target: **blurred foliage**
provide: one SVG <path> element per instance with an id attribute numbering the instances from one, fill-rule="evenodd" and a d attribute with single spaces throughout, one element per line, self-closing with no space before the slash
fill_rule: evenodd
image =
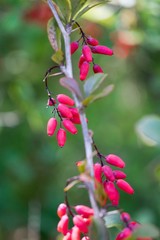
<path id="1" fill-rule="evenodd" d="M 53 52 L 48 40 L 46 28 L 47 20 L 51 17 L 51 13 L 45 4 L 39 1 L 1 0 L 0 13 L 0 46 L 1 50 L 0 59 L 1 84 L 0 93 L 0 173 L 0 239 L 22 240 L 27 238 L 27 229 L 34 228 L 43 240 L 56 238 L 56 225 L 58 220 L 56 214 L 57 205 L 64 200 L 63 189 L 66 179 L 76 174 L 75 162 L 84 158 L 83 142 L 80 127 L 78 136 L 67 135 L 67 145 L 62 149 L 58 148 L 55 138 L 46 137 L 46 123 L 51 114 L 50 109 L 46 109 L 47 95 L 42 81 L 45 71 L 53 64 L 51 58 Z M 100 6 L 88 12 L 80 22 L 85 32 L 99 39 L 102 44 L 114 48 L 115 55 L 113 57 L 95 56 L 95 62 L 101 66 L 108 75 L 106 82 L 115 84 L 115 89 L 109 96 L 94 103 L 86 109 L 90 127 L 94 132 L 94 138 L 99 148 L 104 154 L 113 153 L 120 155 L 126 162 L 126 171 L 129 181 L 135 189 L 135 195 L 132 197 L 122 193 L 121 198 L 121 207 L 130 212 L 133 218 L 137 221 L 159 225 L 160 207 L 159 201 L 160 185 L 160 147 L 151 148 L 142 144 L 138 139 L 135 132 L 135 123 L 146 114 L 160 114 L 159 102 L 160 90 L 160 70 L 159 66 L 160 54 L 160 11 L 159 0 L 146 1 L 148 0 L 130 1 L 136 4 L 127 7 L 119 3 L 126 2 L 116 0 L 111 4 Z M 86 194 L 83 190 L 71 193 L 71 202 L 81 204 L 87 201 Z M 68 91 L 59 86 L 58 77 L 49 81 L 50 87 L 55 94 Z M 75 65 L 74 70 L 76 78 L 78 78 L 78 69 L 77 64 L 80 51 L 73 56 Z M 77 38 L 77 33 L 73 33 L 73 39 Z M 34 216 L 37 220 L 35 225 Z"/>

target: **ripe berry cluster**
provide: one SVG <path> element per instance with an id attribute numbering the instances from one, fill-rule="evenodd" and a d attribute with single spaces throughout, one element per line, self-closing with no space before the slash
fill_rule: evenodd
<path id="1" fill-rule="evenodd" d="M 108 197 L 111 202 L 113 206 L 118 206 L 120 197 L 119 193 L 115 185 L 117 185 L 118 188 L 129 194 L 133 194 L 134 192 L 133 188 L 131 187 L 129 183 L 124 180 L 126 178 L 126 174 L 122 171 L 118 170 L 114 170 L 108 165 L 104 165 L 101 161 L 101 165 L 100 163 L 95 163 L 94 166 L 94 173 L 95 179 L 103 188 Z M 119 156 L 112 154 L 105 156 L 99 153 L 102 161 L 102 158 L 104 158 L 106 162 L 107 163 L 111 165 L 119 168 L 123 168 L 125 167 L 125 163 L 124 162 Z"/>
<path id="2" fill-rule="evenodd" d="M 103 71 L 101 67 L 97 64 L 94 63 L 93 53 L 94 54 L 98 54 L 109 55 L 109 56 L 113 55 L 113 50 L 107 47 L 108 46 L 99 45 L 99 44 L 98 40 L 90 36 L 86 36 L 82 30 L 82 29 L 77 22 L 76 24 L 77 24 L 79 28 L 81 33 L 81 37 L 78 41 L 74 41 L 70 44 L 70 48 L 71 54 L 74 54 L 77 50 L 78 49 L 80 44 L 79 43 L 81 39 L 82 41 L 82 53 L 79 59 L 79 64 L 78 64 L 80 72 L 80 80 L 83 81 L 85 80 L 88 74 L 90 67 L 90 63 L 93 63 L 93 72 L 96 73 L 103 73 Z"/>
<path id="3" fill-rule="evenodd" d="M 74 100 L 68 96 L 64 94 L 58 94 L 56 98 L 56 101 L 55 99 L 50 97 L 48 100 L 47 106 L 51 106 L 55 109 L 53 109 L 54 117 L 53 117 L 48 120 L 47 127 L 47 132 L 48 136 L 50 136 L 54 135 L 55 132 L 58 124 L 58 122 L 55 116 L 57 114 L 60 120 L 60 126 L 57 132 L 57 136 L 56 134 L 58 144 L 61 148 L 62 147 L 65 145 L 66 141 L 66 130 L 70 132 L 71 134 L 75 134 L 77 133 L 77 129 L 75 126 L 75 124 L 80 124 L 80 118 L 79 114 L 78 109 L 73 107 L 74 105 Z M 61 127 L 63 126 L 64 128 Z"/>
<path id="4" fill-rule="evenodd" d="M 75 205 L 77 206 L 73 207 L 74 211 L 74 215 L 72 210 L 72 228 L 69 229 L 69 216 L 68 216 L 70 212 L 66 204 L 65 203 L 61 203 L 58 207 L 57 212 L 58 217 L 59 215 L 60 220 L 57 226 L 57 231 L 63 234 L 63 240 L 89 240 L 89 238 L 86 234 L 88 233 L 90 224 L 91 224 L 91 219 L 94 214 L 93 209 L 84 205 Z"/>

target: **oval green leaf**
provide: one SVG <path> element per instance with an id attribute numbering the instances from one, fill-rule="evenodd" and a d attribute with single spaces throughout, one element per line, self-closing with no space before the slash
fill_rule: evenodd
<path id="1" fill-rule="evenodd" d="M 107 213 L 104 218 L 105 224 L 107 228 L 110 228 L 115 227 L 119 229 L 122 229 L 123 228 L 123 224 L 120 218 L 120 212 L 116 210 L 108 212 Z"/>

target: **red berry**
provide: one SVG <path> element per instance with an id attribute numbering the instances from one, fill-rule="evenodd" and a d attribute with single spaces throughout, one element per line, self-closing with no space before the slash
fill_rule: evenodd
<path id="1" fill-rule="evenodd" d="M 63 238 L 62 240 L 71 240 L 71 234 L 72 233 L 68 232 L 67 233 Z"/>
<path id="2" fill-rule="evenodd" d="M 87 37 L 87 43 L 92 46 L 95 46 L 99 44 L 98 40 L 94 38 L 90 37 Z"/>
<path id="3" fill-rule="evenodd" d="M 88 227 L 82 216 L 78 215 L 76 215 L 73 217 L 73 221 L 74 225 L 78 227 L 80 231 L 80 232 L 84 233 L 88 233 Z"/>
<path id="4" fill-rule="evenodd" d="M 82 54 L 79 59 L 78 67 L 80 68 L 83 62 L 86 61 L 86 60 L 83 54 Z"/>
<path id="5" fill-rule="evenodd" d="M 128 228 L 124 228 L 117 236 L 115 240 L 127 240 L 132 234 L 131 230 Z"/>
<path id="6" fill-rule="evenodd" d="M 101 67 L 99 65 L 95 64 L 94 63 L 93 69 L 94 73 L 103 73 L 103 71 Z"/>
<path id="7" fill-rule="evenodd" d="M 94 176 L 97 181 L 101 183 L 102 181 L 102 168 L 101 164 L 97 163 L 95 163 L 94 166 Z"/>
<path id="8" fill-rule="evenodd" d="M 56 129 L 57 125 L 57 120 L 54 118 L 50 118 L 47 124 L 47 132 L 48 136 L 52 136 L 54 133 Z"/>
<path id="9" fill-rule="evenodd" d="M 66 204 L 62 203 L 58 206 L 57 213 L 57 214 L 59 217 L 60 218 L 64 215 L 66 214 L 67 208 Z"/>
<path id="10" fill-rule="evenodd" d="M 118 205 L 119 201 L 119 195 L 118 191 L 115 187 L 113 182 L 109 181 L 104 183 L 104 188 L 109 198 L 113 205 Z"/>
<path id="11" fill-rule="evenodd" d="M 122 179 L 126 178 L 126 174 L 123 172 L 119 170 L 114 170 L 113 173 L 116 179 Z"/>
<path id="12" fill-rule="evenodd" d="M 59 103 L 65 104 L 71 106 L 75 105 L 74 104 L 74 100 L 72 99 L 68 96 L 64 94 L 59 94 L 58 96 L 57 94 L 57 99 Z"/>
<path id="13" fill-rule="evenodd" d="M 64 129 L 60 128 L 57 133 L 57 138 L 58 146 L 63 147 L 65 145 L 66 141 L 66 131 Z"/>
<path id="14" fill-rule="evenodd" d="M 74 226 L 72 227 L 71 240 L 80 240 L 80 231 L 78 227 L 76 226 Z"/>
<path id="15" fill-rule="evenodd" d="M 84 45 L 82 49 L 82 51 L 83 55 L 87 62 L 92 62 L 92 52 L 89 46 L 88 45 Z"/>
<path id="16" fill-rule="evenodd" d="M 68 119 L 72 118 L 72 114 L 69 108 L 63 104 L 60 103 L 58 106 L 58 111 L 60 112 L 61 116 L 65 118 L 70 118 Z"/>
<path id="17" fill-rule="evenodd" d="M 80 44 L 76 41 L 75 41 L 71 43 L 70 46 L 70 50 L 71 54 L 75 54 L 73 53 L 78 49 L 79 45 Z"/>
<path id="18" fill-rule="evenodd" d="M 130 215 L 126 212 L 122 212 L 124 213 L 121 213 L 121 220 L 125 222 L 129 222 L 131 219 Z"/>
<path id="19" fill-rule="evenodd" d="M 71 121 L 75 124 L 81 124 L 80 117 L 78 110 L 75 108 L 70 108 L 71 114 L 72 112 L 72 117 Z"/>
<path id="20" fill-rule="evenodd" d="M 115 180 L 115 177 L 114 177 L 112 169 L 108 166 L 107 167 L 106 165 L 102 167 L 102 170 L 105 176 L 108 180 L 113 181 Z"/>
<path id="21" fill-rule="evenodd" d="M 67 215 L 63 215 L 57 226 L 57 231 L 63 233 L 61 234 L 66 235 L 68 231 L 68 227 L 69 219 Z"/>
<path id="22" fill-rule="evenodd" d="M 66 119 L 65 118 L 62 122 L 63 125 L 70 133 L 75 134 L 77 133 L 77 130 L 75 126 L 70 120 Z"/>
<path id="23" fill-rule="evenodd" d="M 81 81 L 85 80 L 88 74 L 90 66 L 88 62 L 86 61 L 85 61 L 81 64 L 80 71 L 80 80 L 83 80 Z"/>
<path id="24" fill-rule="evenodd" d="M 56 104 L 56 100 L 53 98 L 49 98 L 47 104 L 49 106 L 54 106 Z"/>
<path id="25" fill-rule="evenodd" d="M 84 218 L 88 218 L 93 215 L 94 215 L 94 213 L 93 209 L 87 206 L 83 205 L 79 205 L 75 206 L 75 208 L 76 212 Z"/>
<path id="26" fill-rule="evenodd" d="M 107 163 L 108 163 L 112 165 L 120 168 L 124 168 L 125 166 L 125 164 L 123 160 L 118 156 L 113 154 L 109 154 L 109 155 L 105 157 Z"/>
<path id="27" fill-rule="evenodd" d="M 122 190 L 129 194 L 133 194 L 134 192 L 133 188 L 131 187 L 129 183 L 128 184 L 125 180 L 121 179 L 118 179 L 117 182 L 117 186 Z"/>
<path id="28" fill-rule="evenodd" d="M 98 45 L 91 48 L 91 49 L 93 53 L 99 54 L 110 55 L 110 56 L 113 55 L 113 50 L 107 47 L 107 46 Z"/>

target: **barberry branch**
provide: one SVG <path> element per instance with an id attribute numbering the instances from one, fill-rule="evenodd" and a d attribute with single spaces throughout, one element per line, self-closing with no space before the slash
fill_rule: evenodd
<path id="1" fill-rule="evenodd" d="M 76 107 L 79 109 L 81 123 L 83 136 L 85 149 L 87 164 L 87 171 L 91 177 L 92 178 L 89 189 L 89 196 L 91 205 L 94 210 L 95 217 L 99 218 L 99 211 L 93 192 L 95 192 L 94 179 L 93 159 L 92 152 L 92 140 L 89 134 L 89 130 L 86 121 L 86 116 L 82 104 L 74 92 L 73 94 L 72 92 Z M 72 30 L 72 25 L 70 24 L 67 25 L 65 29 L 61 21 L 53 3 L 52 0 L 48 0 L 48 4 L 61 31 L 64 39 L 65 49 L 66 66 L 60 66 L 61 70 L 65 75 L 65 76 L 69 78 L 73 78 L 72 64 L 71 60 L 70 45 L 70 34 Z"/>

